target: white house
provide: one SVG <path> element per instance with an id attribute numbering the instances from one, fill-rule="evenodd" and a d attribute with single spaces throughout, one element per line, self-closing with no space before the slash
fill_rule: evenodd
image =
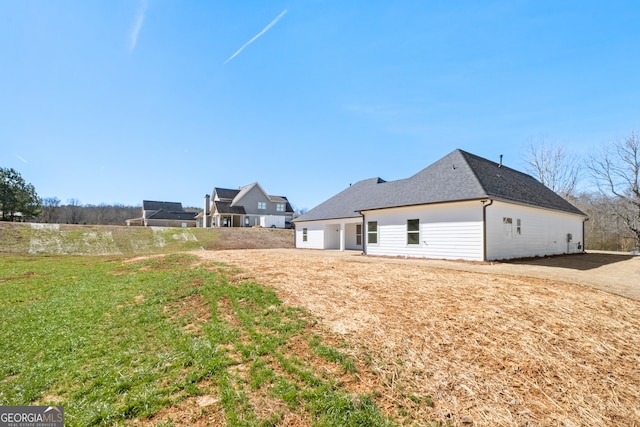
<path id="1" fill-rule="evenodd" d="M 295 219 L 295 243 L 297 248 L 349 250 L 360 250 L 369 255 L 398 256 L 482 261 L 583 252 L 585 214 L 531 176 L 461 150 L 456 150 L 408 179 L 387 182 L 379 178 L 360 181 Z"/>

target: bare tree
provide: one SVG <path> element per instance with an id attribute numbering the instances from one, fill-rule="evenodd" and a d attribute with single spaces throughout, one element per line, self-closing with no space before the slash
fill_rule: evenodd
<path id="1" fill-rule="evenodd" d="M 68 224 L 78 224 L 82 221 L 83 213 L 82 207 L 79 200 L 74 198 L 69 199 L 65 208 L 66 212 L 66 219 Z"/>
<path id="2" fill-rule="evenodd" d="M 580 193 L 572 201 L 573 204 L 588 215 L 589 221 L 585 221 L 586 249 L 621 251 L 629 251 L 635 248 L 635 239 L 628 228 L 624 224 L 616 214 L 616 205 L 621 202 L 614 196 L 604 194 L 600 192 L 591 192 L 587 193 Z"/>
<path id="3" fill-rule="evenodd" d="M 640 137 L 633 132 L 626 140 L 605 146 L 597 156 L 591 156 L 589 163 L 589 169 L 600 191 L 604 194 L 615 196 L 618 202 L 614 206 L 615 214 L 633 234 L 635 238 L 636 249 L 640 249 Z"/>
<path id="4" fill-rule="evenodd" d="M 55 197 L 48 197 L 43 199 L 42 210 L 40 220 L 45 223 L 54 223 L 59 222 L 60 213 L 59 215 L 61 201 Z"/>
<path id="5" fill-rule="evenodd" d="M 531 175 L 536 177 L 546 186 L 563 197 L 567 198 L 575 195 L 576 187 L 580 177 L 580 171 L 578 159 L 576 156 L 566 151 L 562 146 L 547 142 L 543 137 L 537 141 L 530 142 L 525 158 L 526 162 L 526 169 Z"/>

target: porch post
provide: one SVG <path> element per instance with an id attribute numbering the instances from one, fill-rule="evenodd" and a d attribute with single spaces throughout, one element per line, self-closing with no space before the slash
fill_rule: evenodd
<path id="1" fill-rule="evenodd" d="M 345 225 L 344 223 L 340 223 L 340 251 L 344 251 L 345 249 L 346 244 L 345 243 Z"/>

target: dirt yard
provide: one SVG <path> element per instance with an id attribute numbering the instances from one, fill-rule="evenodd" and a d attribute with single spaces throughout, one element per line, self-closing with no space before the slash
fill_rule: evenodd
<path id="1" fill-rule="evenodd" d="M 606 254 L 591 254 L 494 264 L 368 257 L 354 252 L 310 251 L 292 249 L 197 251 L 203 259 L 230 263 L 242 268 L 246 277 L 273 287 L 287 304 L 304 307 L 318 318 L 328 337 L 345 339 L 357 360 L 366 361 L 371 371 L 362 374 L 362 383 L 354 388 L 359 392 L 375 393 L 380 408 L 397 419 L 428 426 L 434 419 L 457 426 L 640 426 L 640 258 Z M 435 405 L 406 405 L 409 396 L 431 396 Z M 396 411 L 399 402 L 412 409 L 407 415 Z"/>

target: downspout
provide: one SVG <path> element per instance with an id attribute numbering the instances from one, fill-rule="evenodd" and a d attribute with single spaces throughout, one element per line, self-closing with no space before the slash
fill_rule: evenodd
<path id="1" fill-rule="evenodd" d="M 365 227 L 366 224 L 365 220 L 365 216 L 361 211 L 360 213 L 362 216 L 362 238 L 361 236 L 362 242 L 361 240 L 362 246 L 362 251 L 363 255 L 367 255 L 366 248 L 367 247 L 366 242 L 367 236 L 367 231 Z"/>
<path id="2" fill-rule="evenodd" d="M 590 220 L 589 219 L 587 216 L 586 218 L 584 218 L 582 226 L 582 234 L 583 248 L 582 253 L 586 253 L 586 242 L 585 225 L 586 221 Z"/>
<path id="3" fill-rule="evenodd" d="M 489 203 L 485 200 L 482 201 L 483 205 L 483 261 L 487 262 L 487 226 L 486 211 L 487 207 L 488 207 L 493 204 L 493 199 L 489 199 Z"/>

